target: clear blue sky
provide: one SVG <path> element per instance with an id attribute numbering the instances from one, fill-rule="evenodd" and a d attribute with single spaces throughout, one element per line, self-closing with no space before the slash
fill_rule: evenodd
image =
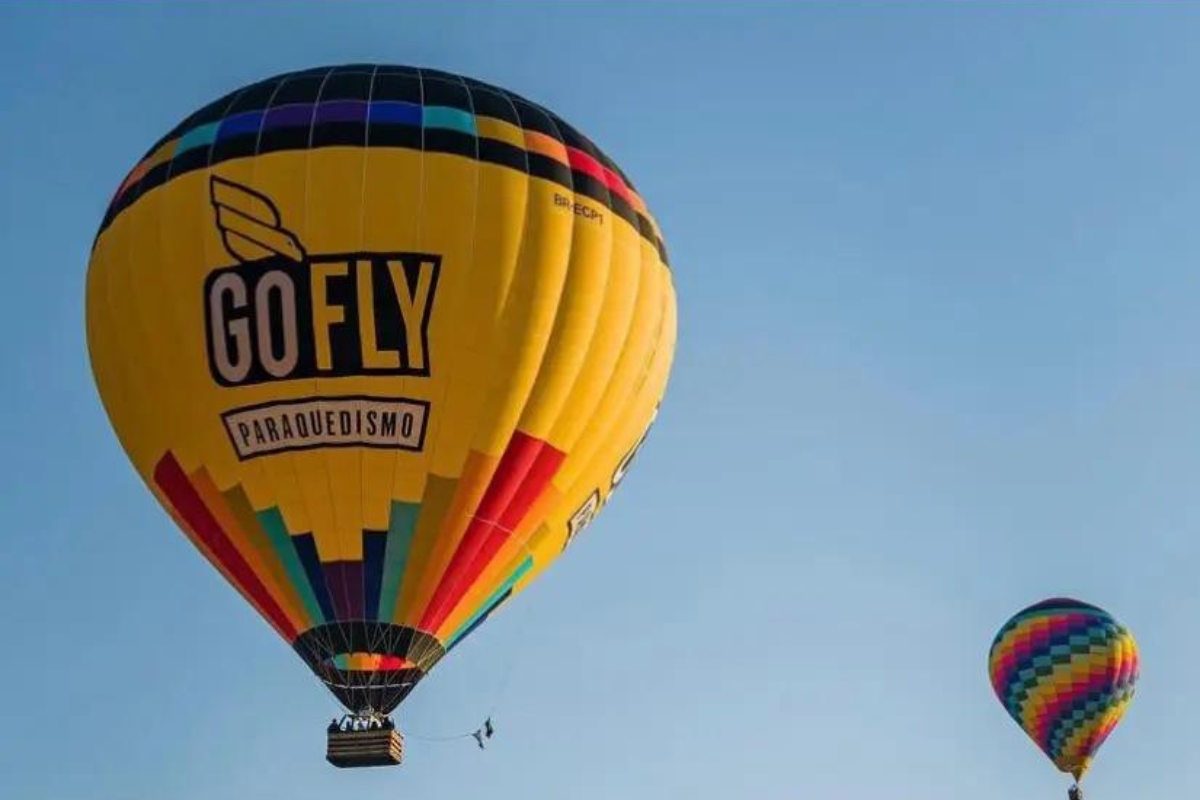
<path id="1" fill-rule="evenodd" d="M 585 800 L 795 800 L 1062 798 L 1066 782 L 1003 713 L 986 682 L 986 648 L 1002 620 L 1028 602 L 1063 593 L 1104 605 L 1132 628 L 1142 647 L 1143 677 L 1132 708 L 1089 774 L 1089 799 L 1196 795 L 1200 582 L 1200 105 L 1200 8 L 1181 4 L 703 4 L 14 3 L 0 3 L 0 235 L 4 247 L 0 317 L 3 546 L 0 550 L 0 796 L 15 800 L 393 797 Z M 469 730 L 495 703 L 499 734 L 490 750 L 410 739 L 409 763 L 397 770 L 338 772 L 323 762 L 324 727 L 336 706 L 299 660 L 194 551 L 141 485 L 110 432 L 88 372 L 82 299 L 89 244 L 111 193 L 145 148 L 193 109 L 238 86 L 282 70 L 354 60 L 439 67 L 503 85 L 552 107 L 599 142 L 631 175 L 665 229 L 680 297 L 680 341 L 674 377 L 658 423 L 623 488 L 575 550 L 444 663 L 401 710 L 412 735 L 437 736 Z"/>

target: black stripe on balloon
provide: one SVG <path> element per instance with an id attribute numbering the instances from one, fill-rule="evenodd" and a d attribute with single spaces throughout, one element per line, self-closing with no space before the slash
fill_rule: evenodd
<path id="1" fill-rule="evenodd" d="M 279 128 L 262 131 L 258 144 L 257 154 L 261 155 L 274 152 L 308 150 L 309 130 L 305 127 L 297 127 L 295 128 Z"/>
<path id="2" fill-rule="evenodd" d="M 157 165 L 150 170 L 143 176 L 143 180 L 147 181 L 149 186 L 157 186 L 169 180 L 169 174 L 172 166 L 172 162 L 168 161 Z"/>
<path id="3" fill-rule="evenodd" d="M 479 160 L 506 167 L 521 172 L 528 171 L 528 158 L 525 150 L 505 142 L 493 139 L 481 138 L 478 140 Z"/>
<path id="4" fill-rule="evenodd" d="M 321 90 L 321 102 L 345 101 L 349 100 L 358 101 L 366 101 L 370 99 L 371 93 L 371 71 L 369 67 L 365 72 L 360 71 L 336 70 L 328 76 Z"/>
<path id="5" fill-rule="evenodd" d="M 178 176 L 232 159 L 273 152 L 309 149 L 309 127 L 287 127 L 262 131 L 261 138 L 248 134 L 222 139 L 213 146 L 211 162 L 209 148 L 196 148 L 182 154 L 171 162 L 168 171 L 151 170 L 113 204 L 105 215 L 97 233 L 96 240 L 108 228 L 116 217 L 144 194 Z M 657 236 L 649 220 L 599 181 L 556 160 L 534 152 L 527 152 L 528 174 L 548 180 L 600 203 L 634 226 L 643 237 L 655 245 L 664 263 L 669 265 L 664 244 Z M 460 132 L 441 129 L 424 129 L 424 150 L 468 157 L 525 172 L 525 161 L 517 161 L 515 150 L 489 139 L 481 139 L 477 156 L 474 137 Z M 365 124 L 338 122 L 338 137 L 355 146 L 368 142 L 368 147 L 395 147 L 420 150 L 422 144 L 421 129 L 406 125 L 372 124 L 368 141 Z M 523 122 L 537 117 L 523 114 Z M 323 125 L 313 129 L 318 132 L 327 126 Z"/>
<path id="6" fill-rule="evenodd" d="M 422 144 L 422 129 L 413 125 L 382 123 L 370 123 L 368 146 L 372 148 L 390 148 L 414 150 L 421 150 Z"/>
<path id="7" fill-rule="evenodd" d="M 388 532 L 365 530 L 363 534 L 364 574 L 364 592 L 365 596 L 364 615 L 369 619 L 374 619 L 378 617 L 379 604 L 383 575 L 384 562 Z"/>
<path id="8" fill-rule="evenodd" d="M 424 132 L 424 150 L 429 153 L 450 154 L 475 159 L 477 150 L 475 136 L 458 131 L 438 128 L 426 128 Z"/>
<path id="9" fill-rule="evenodd" d="M 309 105 L 317 101 L 323 84 L 325 80 L 325 74 L 294 77 L 287 78 L 274 94 L 271 102 L 273 106 L 301 105 Z"/>
<path id="10" fill-rule="evenodd" d="M 500 120 L 520 128 L 520 120 L 513 103 L 507 96 L 483 88 L 471 87 L 471 98 L 474 108 L 474 113 L 477 115 Z"/>
<path id="11" fill-rule="evenodd" d="M 156 187 L 179 175 L 185 174 L 208 167 L 209 147 L 197 147 L 184 152 L 169 162 L 170 166 L 169 175 L 160 181 L 153 179 L 149 173 L 143 177 L 143 181 L 148 185 Z M 120 205 L 122 209 L 129 205 L 122 196 Z"/>
<path id="12" fill-rule="evenodd" d="M 570 167 L 552 158 L 536 152 L 528 152 L 528 174 L 533 177 L 543 178 L 569 189 L 573 186 L 572 173 Z"/>
<path id="13" fill-rule="evenodd" d="M 318 554 L 314 538 L 310 532 L 292 537 L 292 541 L 307 576 L 314 595 L 326 620 L 330 622 L 336 621 L 337 617 L 325 580 L 324 574 Z"/>
<path id="14" fill-rule="evenodd" d="M 421 105 L 421 85 L 415 74 L 399 74 L 387 73 L 382 70 L 376 77 L 372 93 L 372 101 L 377 102 L 385 101 L 406 102 L 417 105 Z"/>
<path id="15" fill-rule="evenodd" d="M 333 146 L 347 146 L 362 147 L 366 144 L 367 126 L 361 123 L 349 122 L 335 122 L 315 126 L 312 135 L 312 149 Z"/>
<path id="16" fill-rule="evenodd" d="M 510 94 L 522 128 L 533 131 L 549 137 L 561 143 L 562 138 L 550 114 L 539 107 Z"/>
<path id="17" fill-rule="evenodd" d="M 239 158 L 251 157 L 258 153 L 258 131 L 254 131 L 223 138 L 214 143 L 211 154 L 211 162 L 215 164 Z"/>
<path id="18" fill-rule="evenodd" d="M 454 108 L 468 113 L 472 112 L 471 99 L 466 86 L 456 79 L 452 81 L 439 78 L 424 78 L 423 83 L 423 105 L 427 107 L 434 106 L 440 106 Z"/>
<path id="19" fill-rule="evenodd" d="M 265 107 L 270 103 L 279 89 L 279 82 L 262 82 L 250 86 L 235 97 L 220 119 L 229 117 L 248 112 L 256 112 Z"/>

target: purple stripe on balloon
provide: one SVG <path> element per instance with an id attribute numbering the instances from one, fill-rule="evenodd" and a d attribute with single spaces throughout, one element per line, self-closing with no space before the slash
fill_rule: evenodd
<path id="1" fill-rule="evenodd" d="M 339 620 L 364 619 L 363 576 L 363 562 L 350 562 L 341 561 L 322 564 L 329 592 Z"/>
<path id="2" fill-rule="evenodd" d="M 361 123 L 365 121 L 367 116 L 367 105 L 366 101 L 346 100 L 319 103 L 317 107 L 315 118 L 316 124 L 335 123 Z"/>
<path id="3" fill-rule="evenodd" d="M 267 129 L 283 127 L 295 127 L 310 126 L 313 116 L 313 104 L 292 104 L 272 108 L 267 111 L 263 128 Z"/>
<path id="4" fill-rule="evenodd" d="M 225 118 L 221 123 L 217 136 L 218 141 L 241 135 L 252 134 L 258 134 L 263 116 L 263 111 L 249 111 Z"/>

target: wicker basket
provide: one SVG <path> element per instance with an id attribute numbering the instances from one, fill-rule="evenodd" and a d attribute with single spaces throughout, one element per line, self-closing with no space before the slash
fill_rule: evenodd
<path id="1" fill-rule="evenodd" d="M 369 729 L 358 731 L 340 731 L 328 733 L 327 761 L 337 767 L 345 768 L 354 767 L 391 766 L 401 764 L 403 755 L 403 738 L 397 729 Z"/>

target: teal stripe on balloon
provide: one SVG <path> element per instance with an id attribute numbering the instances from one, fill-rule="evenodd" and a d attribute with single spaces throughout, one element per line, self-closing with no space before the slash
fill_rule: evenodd
<path id="1" fill-rule="evenodd" d="M 214 142 L 221 123 L 220 121 L 206 124 L 193 129 L 181 137 L 174 153 L 175 157 L 189 150 L 199 147 L 208 146 Z"/>
<path id="2" fill-rule="evenodd" d="M 394 501 L 391 508 L 387 541 L 377 617 L 380 622 L 391 622 L 395 605 L 400 589 L 417 521 L 420 504 Z"/>
<path id="3" fill-rule="evenodd" d="M 267 533 L 276 553 L 284 567 L 289 580 L 299 595 L 314 625 L 323 624 L 326 620 L 320 606 L 317 602 L 306 572 L 301 564 L 282 517 L 277 507 L 257 512 L 258 520 Z"/>
<path id="4" fill-rule="evenodd" d="M 477 134 L 477 130 L 474 116 L 468 112 L 454 108 L 442 106 L 425 106 L 423 110 L 423 125 L 427 128 L 438 128 L 454 130 L 474 136 Z"/>
<path id="5" fill-rule="evenodd" d="M 472 628 L 480 618 L 490 611 L 493 607 L 515 584 L 534 564 L 532 556 L 528 556 L 512 575 L 490 596 L 473 615 L 460 626 L 447 643 L 447 650 L 453 647 L 462 636 Z"/>

